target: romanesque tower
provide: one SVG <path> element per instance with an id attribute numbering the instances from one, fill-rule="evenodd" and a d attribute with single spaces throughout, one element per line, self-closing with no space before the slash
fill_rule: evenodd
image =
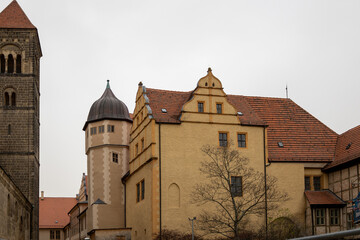
<path id="1" fill-rule="evenodd" d="M 33 205 L 33 212 L 31 218 L 32 239 L 38 239 L 38 208 L 39 186 L 39 74 L 39 70 L 40 58 L 42 54 L 37 29 L 30 21 L 16 1 L 14 0 L 0 13 L 0 91 L 1 95 L 0 102 L 0 165 L 10 176 L 14 182 Z"/>
<path id="2" fill-rule="evenodd" d="M 103 239 L 99 236 L 107 235 L 108 239 L 112 239 L 124 233 L 122 228 L 125 228 L 125 190 L 121 179 L 128 171 L 129 149 L 130 130 L 132 123 L 127 106 L 114 95 L 110 88 L 109 81 L 106 88 L 101 98 L 94 102 L 90 110 L 87 121 L 83 129 L 85 132 L 85 145 L 87 157 L 87 165 L 89 192 L 87 216 L 87 231 L 90 232 L 91 239 Z"/>

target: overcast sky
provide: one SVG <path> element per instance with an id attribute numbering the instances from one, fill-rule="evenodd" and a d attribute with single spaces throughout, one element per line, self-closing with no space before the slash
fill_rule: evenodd
<path id="1" fill-rule="evenodd" d="M 285 86 L 288 85 L 290 98 L 325 124 L 339 134 L 360 124 L 360 67 L 360 1 L 301 1 L 237 0 L 233 1 L 165 0 L 108 0 L 104 1 L 88 0 L 63 0 L 59 1 L 37 0 L 17 0 L 39 32 L 43 55 L 41 62 L 41 155 L 40 190 L 44 190 L 46 196 L 75 196 L 79 189 L 82 173 L 86 171 L 86 157 L 84 149 L 84 133 L 82 129 L 92 103 L 101 96 L 106 86 L 106 80 L 110 79 L 111 88 L 117 97 L 127 104 L 129 111 L 133 111 L 137 86 L 140 80 L 147 87 L 183 91 L 189 91 L 195 88 L 198 80 L 205 75 L 208 67 L 212 67 L 214 75 L 222 81 L 225 92 L 229 94 L 274 97 L 286 97 Z M 1 0 L 0 9 L 5 8 L 12 0 Z"/>

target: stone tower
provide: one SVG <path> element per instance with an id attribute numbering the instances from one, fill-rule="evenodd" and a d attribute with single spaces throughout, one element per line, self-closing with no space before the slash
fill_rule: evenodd
<path id="1" fill-rule="evenodd" d="M 90 110 L 87 121 L 84 126 L 85 136 L 85 145 L 87 157 L 88 187 L 88 208 L 86 217 L 87 229 L 90 234 L 91 239 L 102 239 L 105 235 L 107 239 L 117 239 L 116 236 L 126 236 L 127 240 L 131 233 L 126 233 L 125 229 L 125 190 L 121 178 L 128 172 L 129 150 L 130 131 L 132 123 L 127 106 L 114 95 L 110 88 L 109 81 L 106 88 L 101 98 L 94 102 Z"/>
<path id="2" fill-rule="evenodd" d="M 38 215 L 39 178 L 39 70 L 40 58 L 42 54 L 37 29 L 30 21 L 16 1 L 14 0 L 0 13 L 0 92 L 1 96 L 0 101 L 0 165 L 7 173 L 22 192 L 26 196 L 33 206 L 31 222 L 32 239 L 38 239 Z"/>

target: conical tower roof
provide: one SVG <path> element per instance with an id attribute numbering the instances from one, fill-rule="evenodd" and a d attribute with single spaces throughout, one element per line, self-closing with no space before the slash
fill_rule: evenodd
<path id="1" fill-rule="evenodd" d="M 16 0 L 13 0 L 0 14 L 0 28 L 13 28 L 32 29 L 36 29 L 36 28 L 30 21 Z"/>
<path id="2" fill-rule="evenodd" d="M 112 120 L 122 120 L 132 122 L 129 113 L 127 106 L 120 100 L 115 96 L 111 89 L 109 84 L 109 80 L 108 80 L 106 89 L 101 97 L 96 101 L 92 105 L 89 112 L 87 120 L 82 130 L 85 130 L 88 124 L 92 122 L 99 121 L 107 119 Z"/>

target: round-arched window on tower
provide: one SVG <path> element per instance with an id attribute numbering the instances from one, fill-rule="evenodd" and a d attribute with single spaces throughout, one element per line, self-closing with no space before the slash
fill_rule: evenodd
<path id="1" fill-rule="evenodd" d="M 11 53 L 10 55 L 9 53 L 8 58 L 8 73 L 14 73 L 14 59 Z"/>
<path id="2" fill-rule="evenodd" d="M 0 57 L 0 73 L 5 73 L 5 58 L 4 54 L 1 54 Z"/>
<path id="3" fill-rule="evenodd" d="M 16 106 L 16 93 L 14 92 L 12 92 L 11 97 L 11 106 Z"/>
<path id="4" fill-rule="evenodd" d="M 21 73 L 21 61 L 22 59 L 20 54 L 18 54 L 16 58 L 16 73 Z"/>
<path id="5" fill-rule="evenodd" d="M 5 92 L 4 96 L 4 100 L 5 106 L 9 106 L 10 104 L 10 97 L 8 92 Z"/>

